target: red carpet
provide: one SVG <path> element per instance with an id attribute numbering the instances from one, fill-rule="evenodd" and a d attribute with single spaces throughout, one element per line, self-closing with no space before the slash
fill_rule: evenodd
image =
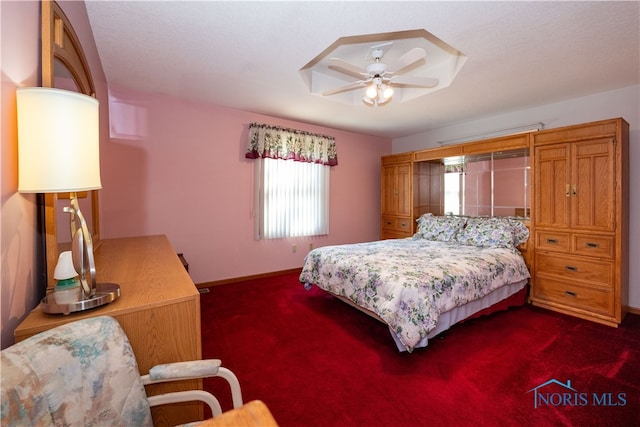
<path id="1" fill-rule="evenodd" d="M 398 353 L 386 326 L 317 289 L 305 291 L 293 274 L 214 287 L 201 296 L 202 315 L 203 357 L 218 358 L 239 377 L 245 401 L 260 399 L 266 403 L 281 427 L 297 426 L 640 426 L 640 316 L 628 315 L 621 327 L 616 329 L 529 306 L 515 308 L 457 325 L 424 348 L 410 353 Z M 229 393 L 218 380 L 205 380 L 205 387 L 219 397 L 224 410 L 231 408 Z"/>

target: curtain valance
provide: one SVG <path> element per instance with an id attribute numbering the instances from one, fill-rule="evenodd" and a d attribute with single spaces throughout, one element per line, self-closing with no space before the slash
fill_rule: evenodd
<path id="1" fill-rule="evenodd" d="M 447 173 L 466 173 L 466 165 L 462 163 L 458 164 L 450 164 L 444 165 L 444 172 Z"/>
<path id="2" fill-rule="evenodd" d="M 334 166 L 338 164 L 334 137 L 259 123 L 250 123 L 248 145 L 245 157 L 253 159 L 259 158 L 290 159 L 297 161 Z"/>

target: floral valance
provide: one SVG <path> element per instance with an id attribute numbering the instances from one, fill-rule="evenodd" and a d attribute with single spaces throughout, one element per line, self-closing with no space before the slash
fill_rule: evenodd
<path id="1" fill-rule="evenodd" d="M 338 164 L 334 137 L 306 132 L 304 131 L 257 123 L 250 123 L 249 128 L 249 134 L 248 145 L 245 157 L 253 159 L 260 158 L 269 158 L 290 160 L 312 163 L 318 163 L 330 166 L 334 166 Z"/>
<path id="2" fill-rule="evenodd" d="M 467 168 L 466 169 L 466 164 L 461 163 L 459 164 L 450 164 L 444 165 L 444 172 L 447 173 L 465 173 Z"/>

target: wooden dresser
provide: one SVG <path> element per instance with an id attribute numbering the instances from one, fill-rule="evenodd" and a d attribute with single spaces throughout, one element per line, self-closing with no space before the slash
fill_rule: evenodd
<path id="1" fill-rule="evenodd" d="M 629 194 L 628 190 L 629 158 L 629 126 L 622 118 L 547 130 L 534 134 L 534 183 L 534 240 L 534 272 L 532 279 L 531 298 L 532 304 L 617 327 L 624 316 L 627 303 L 628 284 Z"/>
<path id="2" fill-rule="evenodd" d="M 46 315 L 37 306 L 14 331 L 16 342 L 23 340 L 39 332 L 79 319 L 104 315 L 111 316 L 118 320 L 130 340 L 141 374 L 146 374 L 152 366 L 163 363 L 202 359 L 200 304 L 199 293 L 166 236 L 151 236 L 102 240 L 95 254 L 98 282 L 113 282 L 121 285 L 121 297 L 108 305 L 84 312 L 67 315 Z M 175 425 L 203 418 L 202 405 L 195 403 L 184 403 L 152 409 L 154 425 Z M 202 380 L 197 380 L 164 385 L 147 386 L 147 394 L 153 395 L 165 392 L 198 388 L 202 390 Z"/>

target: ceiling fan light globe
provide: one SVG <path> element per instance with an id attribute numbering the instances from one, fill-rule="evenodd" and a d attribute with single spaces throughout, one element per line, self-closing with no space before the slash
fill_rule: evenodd
<path id="1" fill-rule="evenodd" d="M 391 100 L 391 98 L 379 97 L 377 100 L 377 105 L 383 105 L 387 103 Z"/>
<path id="2" fill-rule="evenodd" d="M 392 87 L 388 86 L 384 86 L 382 92 L 382 97 L 384 97 L 386 99 L 390 99 L 393 95 L 394 92 Z"/>
<path id="3" fill-rule="evenodd" d="M 378 95 L 378 91 L 375 85 L 371 85 L 367 88 L 366 92 L 366 96 L 371 99 L 373 99 L 377 97 Z"/>

